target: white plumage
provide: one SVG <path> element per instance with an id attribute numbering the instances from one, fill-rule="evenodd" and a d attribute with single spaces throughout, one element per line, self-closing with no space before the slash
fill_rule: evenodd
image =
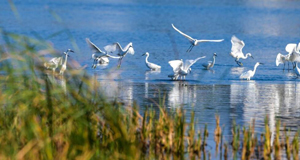
<path id="1" fill-rule="evenodd" d="M 296 71 L 297 76 L 300 76 L 300 69 L 298 67 L 298 62 L 296 62 L 296 68 L 295 73 Z"/>
<path id="2" fill-rule="evenodd" d="M 158 65 L 150 62 L 148 60 L 149 54 L 147 51 L 146 53 L 142 55 L 142 56 L 146 55 L 145 62 L 147 67 L 152 70 L 160 70 L 161 68 L 162 67 Z"/>
<path id="3" fill-rule="evenodd" d="M 217 55 L 215 52 L 214 54 L 211 61 L 209 61 L 206 63 L 202 64 L 203 67 L 208 70 L 209 69 L 213 67 L 215 63 L 215 59 Z"/>
<path id="4" fill-rule="evenodd" d="M 108 64 L 109 62 L 109 58 L 115 58 L 119 59 L 121 57 L 112 56 L 103 51 L 93 43 L 91 42 L 89 38 L 86 38 L 86 41 L 89 47 L 92 51 L 93 52 L 92 57 L 94 59 L 93 63 L 92 68 L 96 68 L 97 64 Z"/>
<path id="5" fill-rule="evenodd" d="M 257 62 L 254 67 L 254 70 L 250 70 L 241 74 L 240 77 L 240 79 L 245 79 L 250 80 L 251 77 L 253 77 L 256 71 L 256 69 L 260 64 L 264 64 L 262 63 Z"/>
<path id="6" fill-rule="evenodd" d="M 237 38 L 237 37 L 233 35 L 231 39 L 232 46 L 230 54 L 233 58 L 235 58 L 236 63 L 240 66 L 244 65 L 240 62 L 239 61 L 240 57 L 242 59 L 247 59 L 248 57 L 249 56 L 253 58 L 251 54 L 252 53 L 247 53 L 245 56 L 244 53 L 243 54 L 242 50 L 245 45 L 245 43 L 241 40 Z"/>
<path id="7" fill-rule="evenodd" d="M 65 56 L 65 60 L 62 66 L 61 65 L 60 73 L 62 76 L 67 68 L 67 59 L 69 56 L 69 52 L 75 52 L 70 49 L 68 49 L 65 53 L 64 51 Z"/>
<path id="8" fill-rule="evenodd" d="M 179 77 L 180 76 L 182 80 L 182 76 L 185 80 L 185 76 L 191 72 L 191 66 L 199 60 L 203 58 L 205 58 L 205 56 L 201 57 L 200 57 L 194 60 L 186 60 L 184 64 L 182 59 L 180 60 L 173 60 L 168 62 L 173 69 L 174 74 L 172 75 L 167 76 L 170 77 L 174 80 L 177 80 Z"/>
<path id="9" fill-rule="evenodd" d="M 50 58 L 49 62 L 45 62 L 44 65 L 45 68 L 48 69 L 52 69 L 54 74 L 56 70 L 56 68 L 57 68 L 62 65 L 62 57 L 55 57 L 51 59 Z"/>
<path id="10" fill-rule="evenodd" d="M 221 42 L 225 39 L 215 40 L 199 40 L 195 39 L 188 35 L 184 33 L 178 29 L 172 24 L 172 26 L 175 30 L 188 39 L 191 44 L 191 45 L 186 52 L 190 52 L 194 46 L 195 46 L 202 42 Z"/>
<path id="11" fill-rule="evenodd" d="M 118 66 L 119 68 L 122 62 L 122 60 L 126 55 L 128 53 L 134 55 L 134 51 L 133 47 L 132 42 L 131 42 L 124 47 L 124 50 L 118 42 L 115 43 L 111 44 L 104 47 L 105 50 L 109 53 L 114 53 L 116 54 L 120 57 L 119 60 Z"/>

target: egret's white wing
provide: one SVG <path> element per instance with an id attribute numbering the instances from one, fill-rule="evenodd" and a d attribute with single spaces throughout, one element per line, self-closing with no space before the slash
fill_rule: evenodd
<path id="1" fill-rule="evenodd" d="M 185 65 L 184 63 L 184 68 L 182 69 L 187 70 L 188 69 L 195 63 L 199 60 L 206 57 L 207 56 L 202 56 L 204 57 L 199 57 L 194 60 L 186 60 Z"/>
<path id="2" fill-rule="evenodd" d="M 48 62 L 52 62 L 57 65 L 62 65 L 62 57 L 55 57 L 49 60 L 51 61 Z"/>
<path id="3" fill-rule="evenodd" d="M 232 46 L 231 51 L 231 53 L 235 55 L 242 54 L 242 50 L 245 45 L 245 43 L 237 38 L 237 37 L 233 35 L 231 39 Z"/>
<path id="4" fill-rule="evenodd" d="M 249 71 L 242 73 L 239 78 L 242 79 L 246 79 L 250 77 L 252 72 L 250 69 Z"/>
<path id="5" fill-rule="evenodd" d="M 300 52 L 300 41 L 297 46 L 297 52 Z"/>
<path id="6" fill-rule="evenodd" d="M 285 56 L 280 53 L 278 53 L 276 59 L 276 65 L 277 67 L 280 63 L 281 64 L 285 62 Z"/>
<path id="7" fill-rule="evenodd" d="M 174 74 L 175 73 L 178 73 L 183 64 L 182 60 L 173 60 L 168 62 L 173 69 Z"/>
<path id="8" fill-rule="evenodd" d="M 225 39 L 221 39 L 219 40 L 197 40 L 197 42 L 221 42 Z"/>
<path id="9" fill-rule="evenodd" d="M 86 38 L 86 41 L 90 48 L 93 52 L 94 53 L 105 53 L 93 43 L 91 42 L 89 38 Z"/>
<path id="10" fill-rule="evenodd" d="M 297 46 L 298 45 L 294 43 L 291 43 L 287 44 L 285 49 L 288 53 L 292 53 Z"/>
<path id="11" fill-rule="evenodd" d="M 187 39 L 192 42 L 195 40 L 193 38 L 186 34 L 182 32 L 178 29 L 172 24 L 172 27 L 178 32 L 187 38 Z"/>
<path id="12" fill-rule="evenodd" d="M 123 52 L 123 50 L 121 46 L 118 42 L 111 44 L 104 47 L 104 48 L 107 52 L 108 53 L 115 53 L 119 55 Z"/>
<path id="13" fill-rule="evenodd" d="M 148 64 L 149 68 L 154 69 L 160 69 L 162 67 L 156 64 L 152 63 L 149 62 Z"/>
<path id="14" fill-rule="evenodd" d="M 129 48 L 127 53 L 134 55 L 135 52 L 134 51 L 133 47 L 131 47 Z"/>

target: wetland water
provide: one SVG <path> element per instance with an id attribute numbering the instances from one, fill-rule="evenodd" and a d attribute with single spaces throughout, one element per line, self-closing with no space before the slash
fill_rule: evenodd
<path id="1" fill-rule="evenodd" d="M 293 70 L 287 71 L 282 70 L 283 66 L 275 67 L 275 60 L 278 53 L 286 54 L 285 47 L 287 43 L 298 43 L 300 39 L 300 1 L 292 1 L 276 0 L 272 1 L 238 0 L 227 0 L 223 1 L 211 0 L 188 0 L 184 1 L 176 0 L 169 1 L 161 0 L 146 0 L 141 2 L 136 0 L 123 1 L 119 0 L 105 1 L 88 0 L 84 1 L 47 0 L 43 1 L 15 0 L 15 5 L 18 11 L 19 19 L 15 18 L 7 1 L 0 1 L 0 26 L 7 31 L 33 36 L 37 34 L 45 38 L 56 32 L 66 29 L 68 30 L 49 39 L 57 49 L 64 51 L 68 48 L 74 49 L 77 53 L 69 57 L 79 62 L 82 66 L 87 65 L 86 70 L 93 78 L 101 83 L 104 92 L 108 98 L 115 99 L 131 104 L 136 101 L 143 112 L 145 106 L 155 106 L 154 102 L 158 102 L 160 96 L 165 98 L 167 107 L 174 108 L 182 107 L 188 112 L 194 109 L 196 118 L 199 122 L 200 128 L 204 127 L 204 123 L 208 123 L 209 132 L 212 133 L 215 127 L 215 114 L 219 114 L 221 118 L 221 125 L 224 125 L 224 135 L 231 135 L 231 125 L 234 119 L 240 125 L 248 125 L 251 119 L 256 118 L 256 132 L 263 132 L 263 119 L 267 114 L 270 118 L 269 123 L 273 132 L 275 128 L 275 122 L 278 118 L 295 132 L 300 124 L 300 78 L 297 78 Z M 108 65 L 92 69 L 91 52 L 85 41 L 87 37 L 102 49 L 106 45 L 117 41 L 123 46 L 132 41 L 135 51 L 135 55 L 127 55 L 123 60 L 121 68 L 117 69 L 117 60 L 112 59 Z M 172 73 L 172 69 L 167 62 L 175 59 L 194 59 L 201 56 L 207 56 L 207 58 L 199 60 L 192 68 L 192 73 L 186 77 L 186 81 L 172 81 L 166 76 Z M 229 56 L 231 46 L 230 39 L 233 34 L 245 42 L 244 53 L 252 53 L 254 59 L 241 60 L 244 66 L 239 68 L 233 58 Z M 204 43 L 194 47 L 190 53 L 185 53 L 189 46 L 188 41 L 171 27 L 172 23 L 179 29 L 195 38 L 202 39 L 225 39 L 220 43 Z M 239 75 L 243 72 L 253 68 L 254 64 L 259 61 L 265 64 L 258 67 L 256 74 L 251 81 L 239 81 Z M 140 56 L 146 52 L 150 53 L 149 61 L 161 65 L 163 69 L 159 72 L 151 72 L 146 68 L 143 56 Z M 210 71 L 203 70 L 201 64 L 212 58 L 213 53 L 217 53 L 216 64 Z M 52 11 L 59 15 L 62 22 L 58 22 L 53 16 Z M 213 140 L 211 135 L 209 140 Z"/>

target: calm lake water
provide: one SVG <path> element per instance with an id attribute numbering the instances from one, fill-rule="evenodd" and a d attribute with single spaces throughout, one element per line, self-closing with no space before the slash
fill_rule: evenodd
<path id="1" fill-rule="evenodd" d="M 276 67 L 275 60 L 278 53 L 286 54 L 285 47 L 287 43 L 298 43 L 300 35 L 300 1 L 286 0 L 246 0 L 170 0 L 116 0 L 106 1 L 88 0 L 84 1 L 50 0 L 41 1 L 21 0 L 14 0 L 20 18 L 16 18 L 7 1 L 0 1 L 0 26 L 7 31 L 46 38 L 54 33 L 67 29 L 67 30 L 49 39 L 57 49 L 64 51 L 68 48 L 72 48 L 77 52 L 69 57 L 79 62 L 82 66 L 87 65 L 86 69 L 88 73 L 101 83 L 107 98 L 116 99 L 131 105 L 135 100 L 141 107 L 141 113 L 147 105 L 157 109 L 155 102 L 164 97 L 170 110 L 182 106 L 188 112 L 194 110 L 201 129 L 207 122 L 211 134 L 215 127 L 215 114 L 219 114 L 224 128 L 225 135 L 230 135 L 231 125 L 234 120 L 240 125 L 248 125 L 251 119 L 256 118 L 256 132 L 262 132 L 263 120 L 267 114 L 270 118 L 269 123 L 273 132 L 275 128 L 275 123 L 278 118 L 295 132 L 300 124 L 300 78 L 297 78 L 293 70 L 287 71 L 282 70 L 283 66 Z M 92 69 L 91 52 L 85 41 L 87 37 L 102 49 L 106 45 L 117 41 L 124 46 L 131 41 L 135 50 L 135 55 L 128 55 L 124 58 L 121 68 L 117 69 L 117 60 L 112 59 L 108 65 Z M 172 81 L 166 76 L 173 72 L 167 61 L 178 59 L 194 59 L 201 56 L 208 57 L 199 61 L 192 67 L 192 73 L 186 77 L 186 81 Z M 245 42 L 244 53 L 252 53 L 254 59 L 241 60 L 245 66 L 239 68 L 234 60 L 229 54 L 231 47 L 230 39 L 233 34 Z M 195 47 L 190 53 L 185 53 L 189 46 L 188 41 L 171 27 L 172 23 L 182 31 L 198 39 L 225 39 L 220 43 L 204 43 Z M 249 81 L 239 80 L 240 73 L 252 69 L 256 61 L 266 64 L 259 66 L 253 80 Z M 146 52 L 150 53 L 149 61 L 161 65 L 163 69 L 159 72 L 151 72 L 146 68 L 143 56 L 140 56 Z M 201 63 L 205 62 L 212 57 L 213 53 L 217 53 L 216 64 L 212 70 L 203 70 Z M 56 14 L 61 18 L 55 18 Z"/>

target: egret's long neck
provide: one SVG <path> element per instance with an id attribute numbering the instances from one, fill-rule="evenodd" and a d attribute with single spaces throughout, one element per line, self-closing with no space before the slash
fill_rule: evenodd
<path id="1" fill-rule="evenodd" d="M 215 62 L 215 56 L 213 56 L 213 65 Z"/>
<path id="2" fill-rule="evenodd" d="M 254 75 L 256 71 L 256 67 L 257 68 L 259 64 L 256 64 L 254 67 L 253 73 Z"/>
<path id="3" fill-rule="evenodd" d="M 145 62 L 148 63 L 148 59 L 149 55 L 150 54 L 146 55 Z"/>
<path id="4" fill-rule="evenodd" d="M 67 63 L 68 54 L 66 54 L 65 60 L 63 65 L 67 66 L 66 65 Z"/>

